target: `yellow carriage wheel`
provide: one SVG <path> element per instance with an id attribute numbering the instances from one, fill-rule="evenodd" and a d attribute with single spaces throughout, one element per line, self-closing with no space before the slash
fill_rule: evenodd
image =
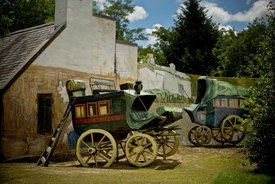
<path id="1" fill-rule="evenodd" d="M 129 138 L 126 143 L 126 156 L 128 161 L 132 164 L 138 167 L 144 167 L 152 163 L 156 158 L 158 153 L 157 144 L 152 136 L 145 134 L 141 133 L 137 133 L 129 137 Z"/>
<path id="2" fill-rule="evenodd" d="M 190 143 L 191 143 L 195 146 L 199 146 L 199 145 L 196 140 L 196 135 L 195 137 L 196 133 L 196 129 L 201 126 L 195 126 L 191 128 L 188 133 L 188 139 Z"/>
<path id="3" fill-rule="evenodd" d="M 240 116 L 236 115 L 229 115 L 223 120 L 220 126 L 221 126 L 221 130 L 222 136 L 227 142 L 234 144 L 236 144 L 240 142 L 244 139 L 245 135 L 246 128 L 244 124 L 245 123 L 242 123 Z"/>
<path id="4" fill-rule="evenodd" d="M 115 140 L 112 135 L 108 132 L 104 130 L 100 129 L 90 129 L 83 133 L 82 133 L 78 139 L 76 147 L 76 155 L 78 160 L 81 164 L 81 165 L 86 167 L 91 166 L 96 166 L 109 167 L 114 161 L 117 155 L 117 145 Z"/>
<path id="5" fill-rule="evenodd" d="M 212 133 L 212 136 L 214 140 L 220 143 L 224 144 L 226 141 L 223 137 L 221 131 L 221 129 L 219 128 L 213 128 L 211 129 Z"/>
<path id="6" fill-rule="evenodd" d="M 206 126 L 200 126 L 196 128 L 195 131 L 195 139 L 198 144 L 198 145 L 202 146 L 210 143 L 212 137 L 211 133 L 211 129 Z"/>
<path id="7" fill-rule="evenodd" d="M 166 131 L 164 132 L 160 135 L 156 137 L 156 140 L 158 144 L 158 156 L 160 156 L 164 158 L 165 160 L 165 158 L 174 154 L 175 154 L 178 148 L 179 144 L 179 140 L 178 135 L 174 130 L 169 130 L 171 131 Z"/>

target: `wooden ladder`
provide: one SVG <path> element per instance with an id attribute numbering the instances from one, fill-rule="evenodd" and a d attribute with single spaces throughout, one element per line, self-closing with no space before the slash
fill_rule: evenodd
<path id="1" fill-rule="evenodd" d="M 40 157 L 37 163 L 37 165 L 41 165 L 47 167 L 49 163 L 49 161 L 52 156 L 59 139 L 62 131 L 67 121 L 67 119 L 70 113 L 71 109 L 72 106 L 75 100 L 74 98 L 73 100 L 69 102 L 65 111 L 62 119 L 59 123 L 59 124 L 50 140 L 43 153 Z"/>

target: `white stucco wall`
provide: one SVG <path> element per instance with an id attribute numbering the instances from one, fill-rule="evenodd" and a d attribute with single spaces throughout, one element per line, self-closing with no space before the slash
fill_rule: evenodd
<path id="1" fill-rule="evenodd" d="M 136 80 L 137 78 L 137 45 L 128 43 L 124 43 L 119 41 L 116 44 L 116 62 L 117 72 L 121 78 L 130 78 Z"/>
<path id="2" fill-rule="evenodd" d="M 138 73 L 138 79 L 142 81 L 143 83 L 143 88 L 144 90 L 149 89 L 163 89 L 167 90 L 172 93 L 177 93 L 183 95 L 187 97 L 191 97 L 191 82 L 190 77 L 183 73 L 174 70 L 169 67 L 160 66 L 158 65 L 147 64 L 139 66 Z"/>
<path id="3" fill-rule="evenodd" d="M 143 68 L 139 68 L 138 73 L 138 80 L 141 80 L 143 84 L 143 90 L 154 89 L 163 89 L 163 81 L 164 75 L 160 73 L 158 73 L 148 67 L 141 67 Z"/>
<path id="4" fill-rule="evenodd" d="M 68 5 L 67 12 L 67 27 L 49 46 L 38 58 L 34 63 L 35 65 L 49 66 L 59 68 L 64 68 L 83 72 L 99 74 L 109 74 L 114 72 L 115 44 L 115 21 L 110 19 L 93 16 L 92 11 L 92 0 L 68 0 L 67 5 Z"/>

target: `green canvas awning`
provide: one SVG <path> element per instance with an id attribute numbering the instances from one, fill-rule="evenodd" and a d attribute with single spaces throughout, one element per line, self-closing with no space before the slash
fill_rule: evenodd
<path id="1" fill-rule="evenodd" d="M 205 103 L 211 100 L 220 95 L 225 96 L 247 96 L 248 93 L 246 88 L 241 86 L 235 86 L 227 82 L 221 81 L 216 80 L 218 79 L 211 79 L 205 76 L 201 76 L 203 77 L 199 77 L 198 82 L 197 94 L 197 98 L 196 103 Z"/>

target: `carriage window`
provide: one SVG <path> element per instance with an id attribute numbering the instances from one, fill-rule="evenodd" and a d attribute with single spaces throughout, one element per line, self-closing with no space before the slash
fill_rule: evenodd
<path id="1" fill-rule="evenodd" d="M 86 116 L 85 109 L 85 105 L 83 104 L 79 104 L 81 105 L 76 105 L 75 108 L 75 118 L 85 118 Z"/>
<path id="2" fill-rule="evenodd" d="M 221 107 L 228 107 L 228 99 L 226 98 L 222 98 L 221 101 Z"/>
<path id="3" fill-rule="evenodd" d="M 220 99 L 215 99 L 213 102 L 213 106 L 216 107 L 220 107 Z"/>
<path id="4" fill-rule="evenodd" d="M 90 117 L 98 115 L 97 114 L 97 103 L 95 102 L 91 102 L 93 103 L 88 103 L 87 105 L 88 109 L 87 107 L 88 111 L 88 116 Z"/>
<path id="5" fill-rule="evenodd" d="M 105 115 L 110 114 L 110 107 L 109 103 L 110 105 L 109 101 L 100 101 L 98 102 L 99 104 L 99 115 Z"/>
<path id="6" fill-rule="evenodd" d="M 229 106 L 232 108 L 238 108 L 238 99 L 229 99 Z"/>

